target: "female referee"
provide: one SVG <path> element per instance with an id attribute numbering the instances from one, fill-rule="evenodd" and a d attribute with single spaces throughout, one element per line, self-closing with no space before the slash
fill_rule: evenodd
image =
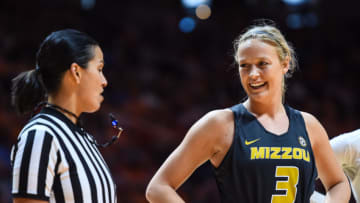
<path id="1" fill-rule="evenodd" d="M 76 30 L 66 29 L 51 33 L 42 43 L 36 55 L 36 68 L 19 74 L 13 81 L 12 92 L 12 103 L 20 114 L 33 111 L 39 103 L 46 101 L 45 105 L 40 112 L 27 123 L 20 133 L 12 151 L 12 194 L 15 203 L 31 202 L 33 203 L 48 202 L 65 203 L 69 202 L 90 203 L 116 203 L 116 187 L 108 168 L 97 148 L 95 142 L 90 135 L 85 132 L 80 125 L 78 118 L 82 112 L 94 112 L 98 110 L 103 99 L 102 93 L 108 84 L 102 72 L 104 63 L 102 50 L 97 42 L 89 36 Z"/>
<path id="2" fill-rule="evenodd" d="M 285 79 L 289 77 L 296 68 L 296 60 L 294 56 L 294 52 L 278 29 L 271 25 L 265 25 L 252 26 L 235 41 L 235 59 L 238 65 L 242 85 L 248 97 L 244 102 L 229 108 L 210 112 L 193 125 L 182 142 L 163 164 L 149 183 L 146 193 L 147 200 L 154 203 L 170 202 L 175 203 L 185 201 L 175 192 L 183 183 L 200 165 L 209 160 L 214 168 L 217 183 L 222 203 L 308 203 L 314 190 L 314 181 L 318 173 L 327 190 L 326 202 L 341 203 L 348 202 L 350 195 L 349 184 L 330 147 L 327 134 L 322 126 L 316 118 L 308 113 L 298 111 L 284 104 L 283 99 L 285 91 Z"/>

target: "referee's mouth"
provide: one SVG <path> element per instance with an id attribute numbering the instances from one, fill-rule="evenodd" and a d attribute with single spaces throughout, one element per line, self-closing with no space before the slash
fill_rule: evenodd
<path id="1" fill-rule="evenodd" d="M 103 98 L 101 99 L 104 99 L 104 91 L 101 91 L 99 95 Z"/>

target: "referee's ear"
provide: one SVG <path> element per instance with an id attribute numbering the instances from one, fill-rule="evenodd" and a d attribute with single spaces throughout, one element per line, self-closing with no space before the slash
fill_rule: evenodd
<path id="1" fill-rule="evenodd" d="M 74 79 L 77 84 L 81 83 L 80 82 L 81 75 L 80 70 L 81 67 L 76 63 L 72 63 L 70 67 L 70 71 L 71 75 Z"/>

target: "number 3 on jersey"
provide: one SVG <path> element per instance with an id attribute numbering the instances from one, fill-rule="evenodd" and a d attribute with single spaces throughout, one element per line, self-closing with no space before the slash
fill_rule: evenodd
<path id="1" fill-rule="evenodd" d="M 283 191 L 287 192 L 283 195 L 273 194 L 272 197 L 271 203 L 292 203 L 295 201 L 297 190 L 297 186 L 299 178 L 299 170 L 297 167 L 293 166 L 277 166 L 276 168 L 275 177 L 284 177 L 288 179 L 286 180 L 280 180 L 276 181 L 276 191 Z"/>

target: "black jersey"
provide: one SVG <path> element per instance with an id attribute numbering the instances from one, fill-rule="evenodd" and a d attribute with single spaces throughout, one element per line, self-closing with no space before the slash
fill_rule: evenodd
<path id="1" fill-rule="evenodd" d="M 304 120 L 300 112 L 285 105 L 286 112 L 289 119 L 289 127 L 287 132 L 281 135 L 276 135 L 266 130 L 252 114 L 251 115 L 241 103 L 230 108 L 234 114 L 234 137 L 233 142 L 222 162 L 219 167 L 214 169 L 217 183 L 220 192 L 221 202 L 227 203 L 308 203 L 314 190 L 317 173 L 314 157 L 306 129 Z"/>

